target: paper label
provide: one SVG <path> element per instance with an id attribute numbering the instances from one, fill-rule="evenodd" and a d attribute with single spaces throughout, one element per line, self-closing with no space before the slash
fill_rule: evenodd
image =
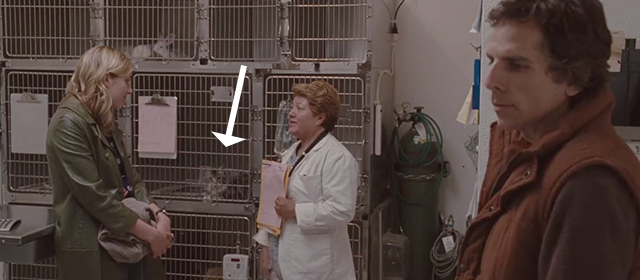
<path id="1" fill-rule="evenodd" d="M 446 253 L 448 253 L 452 250 L 454 249 L 455 245 L 454 241 L 453 236 L 449 236 L 442 238 L 442 240 Z"/>
<path id="2" fill-rule="evenodd" d="M 627 143 L 631 149 L 632 151 L 640 161 L 640 141 L 627 141 Z"/>
<path id="3" fill-rule="evenodd" d="M 425 143 L 427 140 L 427 133 L 423 123 L 419 123 L 414 126 L 418 133 L 420 137 L 420 139 L 419 137 L 420 142 Z"/>

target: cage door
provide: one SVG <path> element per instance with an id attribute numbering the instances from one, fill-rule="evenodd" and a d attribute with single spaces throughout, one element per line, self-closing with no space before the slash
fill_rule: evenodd
<path id="1" fill-rule="evenodd" d="M 8 58 L 51 59 L 71 59 L 80 57 L 92 45 L 91 22 L 92 18 L 90 2 L 85 0 L 33 0 L 29 1 L 1 0 L 0 5 L 0 14 L 2 30 L 1 34 L 3 47 L 3 57 Z"/>
<path id="2" fill-rule="evenodd" d="M 194 60 L 196 56 L 197 12 L 197 0 L 174 1 L 126 0 L 104 0 L 105 34 L 105 44 L 120 50 L 133 60 L 137 62 L 145 60 L 180 60 L 185 61 Z"/>
<path id="3" fill-rule="evenodd" d="M 228 147 L 224 146 L 211 132 L 226 133 L 232 102 L 232 94 L 237 83 L 238 75 L 179 74 L 136 73 L 133 78 L 132 113 L 133 156 L 132 161 L 134 166 L 141 175 L 153 196 L 169 199 L 199 201 L 210 203 L 227 202 L 245 203 L 251 199 L 250 187 L 251 181 L 251 141 L 247 140 Z M 165 158 L 144 156 L 138 150 L 140 127 L 144 125 L 140 120 L 140 108 L 145 104 L 139 104 L 139 97 L 150 97 L 156 94 L 165 97 L 177 97 L 177 149 L 175 158 Z M 246 75 L 233 130 L 233 136 L 250 139 L 251 82 L 250 77 Z"/>
<path id="4" fill-rule="evenodd" d="M 304 62 L 361 62 L 366 61 L 366 55 L 368 47 L 367 29 L 369 8 L 366 0 L 296 0 L 291 2 L 290 11 L 290 42 L 293 61 Z"/>
<path id="5" fill-rule="evenodd" d="M 279 60 L 280 49 L 277 35 L 278 31 L 279 13 L 277 4 L 278 0 L 210 0 L 209 13 L 209 33 L 210 40 L 209 45 L 210 59 L 214 61 L 273 62 Z"/>

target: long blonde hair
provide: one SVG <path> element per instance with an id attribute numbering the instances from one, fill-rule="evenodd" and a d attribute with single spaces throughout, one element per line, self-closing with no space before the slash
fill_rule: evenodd
<path id="1" fill-rule="evenodd" d="M 73 75 L 67 84 L 66 89 L 66 95 L 62 102 L 72 96 L 76 97 L 88 110 L 99 126 L 101 130 L 105 135 L 110 136 L 115 126 L 115 123 L 112 106 L 112 100 L 103 81 L 106 75 L 112 75 L 118 77 L 128 77 L 133 71 L 133 63 L 121 52 L 108 46 L 96 46 L 86 51 L 80 58 Z"/>

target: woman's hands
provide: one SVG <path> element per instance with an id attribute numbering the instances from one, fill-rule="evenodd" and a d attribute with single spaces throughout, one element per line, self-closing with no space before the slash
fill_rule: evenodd
<path id="1" fill-rule="evenodd" d="M 152 256 L 155 258 L 162 256 L 171 247 L 173 238 L 173 233 L 168 233 L 160 229 L 152 227 L 152 226 L 139 219 L 130 231 L 133 235 L 149 243 L 150 247 L 152 251 Z"/>
<path id="2" fill-rule="evenodd" d="M 156 229 L 164 234 L 160 235 L 168 241 L 166 249 L 162 250 L 162 254 L 158 255 L 157 257 L 165 254 L 167 250 L 171 248 L 173 240 L 173 235 L 171 232 L 171 221 L 169 217 L 164 213 L 159 211 L 162 210 L 155 203 L 151 203 L 150 206 L 154 213 L 157 213 L 157 218 Z M 156 252 L 157 251 L 153 250 L 153 244 L 152 246 L 152 250 L 154 254 L 154 257 L 156 257 Z M 147 241 L 151 244 L 153 242 Z M 161 241 L 156 241 L 159 242 Z M 160 248 L 162 247 L 157 247 Z"/>
<path id="3" fill-rule="evenodd" d="M 163 213 L 159 213 L 157 217 L 158 218 L 158 222 L 157 223 L 156 228 L 166 233 L 171 233 L 171 223 L 170 218 Z"/>
<path id="4" fill-rule="evenodd" d="M 150 245 L 152 252 L 152 256 L 155 258 L 161 257 L 162 255 L 166 254 L 166 251 L 172 246 L 173 234 L 165 232 L 159 229 L 153 229 L 151 234 L 149 240 L 146 240 Z"/>
<path id="5" fill-rule="evenodd" d="M 278 197 L 275 202 L 275 209 L 277 214 L 283 218 L 288 219 L 296 219 L 295 204 L 291 199 L 286 198 L 282 197 Z"/>
<path id="6" fill-rule="evenodd" d="M 161 211 L 161 209 L 155 203 L 151 203 L 149 206 L 154 213 L 157 213 L 157 221 L 156 228 L 162 231 L 167 233 L 171 233 L 171 221 L 169 217 L 164 213 L 159 211 Z"/>

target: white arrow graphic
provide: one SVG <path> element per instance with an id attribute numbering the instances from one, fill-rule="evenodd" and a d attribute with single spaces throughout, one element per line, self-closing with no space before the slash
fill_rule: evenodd
<path id="1" fill-rule="evenodd" d="M 246 140 L 238 137 L 232 136 L 233 129 L 238 108 L 245 75 L 246 71 L 246 66 L 241 65 L 240 71 L 235 92 L 231 110 L 229 119 L 226 134 L 217 133 L 212 131 L 212 132 L 221 142 L 226 147 L 228 147 L 239 142 Z"/>

